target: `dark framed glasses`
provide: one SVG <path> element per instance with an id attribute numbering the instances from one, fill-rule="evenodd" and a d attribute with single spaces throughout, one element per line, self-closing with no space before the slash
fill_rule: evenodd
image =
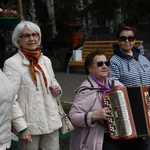
<path id="1" fill-rule="evenodd" d="M 97 63 L 97 67 L 101 67 L 105 64 L 108 68 L 110 64 L 110 61 L 100 61 L 98 62 Z"/>
<path id="2" fill-rule="evenodd" d="M 126 42 L 128 39 L 129 42 L 133 42 L 135 39 L 135 37 L 133 36 L 128 36 L 130 37 L 124 36 L 120 36 L 119 39 L 120 42 Z"/>

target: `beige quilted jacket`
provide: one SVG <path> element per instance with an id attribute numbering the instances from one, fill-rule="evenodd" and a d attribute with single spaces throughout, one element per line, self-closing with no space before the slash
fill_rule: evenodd
<path id="1" fill-rule="evenodd" d="M 29 130 L 30 130 L 32 135 L 48 134 L 60 128 L 62 125 L 59 115 L 56 100 L 53 96 L 49 88 L 52 82 L 59 85 L 55 78 L 50 59 L 43 55 L 39 58 L 39 65 L 42 67 L 47 79 L 48 83 L 48 87 L 46 89 L 44 82 L 42 74 L 37 68 L 36 71 L 38 85 L 38 90 L 36 89 L 35 84 L 34 84 L 29 71 L 29 65 L 30 63 L 19 50 L 16 54 L 5 61 L 4 68 L 4 72 L 13 84 L 15 88 L 17 91 L 18 97 L 13 106 L 13 125 L 15 129 L 19 132 L 26 128 L 27 126 Z"/>

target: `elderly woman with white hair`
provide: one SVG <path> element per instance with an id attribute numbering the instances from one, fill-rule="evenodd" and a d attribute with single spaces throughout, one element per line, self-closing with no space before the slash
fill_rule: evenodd
<path id="1" fill-rule="evenodd" d="M 62 125 L 58 110 L 56 99 L 61 97 L 62 91 L 60 86 L 55 77 L 50 59 L 42 54 L 42 52 L 39 46 L 41 42 L 41 33 L 40 29 L 38 25 L 29 21 L 21 21 L 16 27 L 13 32 L 12 39 L 13 44 L 19 49 L 17 53 L 5 61 L 3 70 L 6 75 L 14 86 L 17 92 L 18 97 L 15 102 L 13 106 L 13 111 L 12 115 L 14 119 L 13 120 L 13 127 L 17 132 L 19 137 L 19 141 L 20 149 L 23 150 L 59 150 L 59 132 L 58 130 Z"/>

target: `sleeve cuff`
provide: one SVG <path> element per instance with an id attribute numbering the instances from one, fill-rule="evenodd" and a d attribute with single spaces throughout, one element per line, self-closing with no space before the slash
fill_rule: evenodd
<path id="1" fill-rule="evenodd" d="M 21 131 L 18 133 L 20 134 L 24 133 L 28 128 L 26 128 Z"/>

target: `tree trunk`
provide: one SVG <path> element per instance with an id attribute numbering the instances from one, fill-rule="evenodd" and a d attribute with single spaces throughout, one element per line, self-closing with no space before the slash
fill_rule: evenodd
<path id="1" fill-rule="evenodd" d="M 23 20 L 23 15 L 22 4 L 22 0 L 18 0 L 19 11 L 20 15 L 20 20 Z"/>
<path id="2" fill-rule="evenodd" d="M 36 20 L 37 16 L 36 18 L 36 12 L 34 2 L 34 0 L 31 0 L 31 6 L 29 10 L 31 17 L 31 21 L 35 23 L 36 21 L 37 23 L 37 18 Z"/>
<path id="3" fill-rule="evenodd" d="M 91 34 L 92 30 L 92 15 L 89 11 L 88 13 L 88 33 Z M 89 5 L 92 4 L 92 0 L 88 0 L 88 3 Z"/>
<path id="4" fill-rule="evenodd" d="M 88 32 L 86 30 L 86 24 L 85 15 L 82 20 L 82 29 L 84 32 Z M 81 11 L 83 11 L 84 7 L 84 5 L 83 0 L 79 0 L 79 6 L 78 10 Z"/>
<path id="5" fill-rule="evenodd" d="M 54 38 L 55 37 L 56 29 L 55 17 L 54 8 L 54 1 L 52 0 L 46 0 L 47 9 L 49 17 L 50 25 L 51 23 L 52 33 L 52 38 Z"/>

